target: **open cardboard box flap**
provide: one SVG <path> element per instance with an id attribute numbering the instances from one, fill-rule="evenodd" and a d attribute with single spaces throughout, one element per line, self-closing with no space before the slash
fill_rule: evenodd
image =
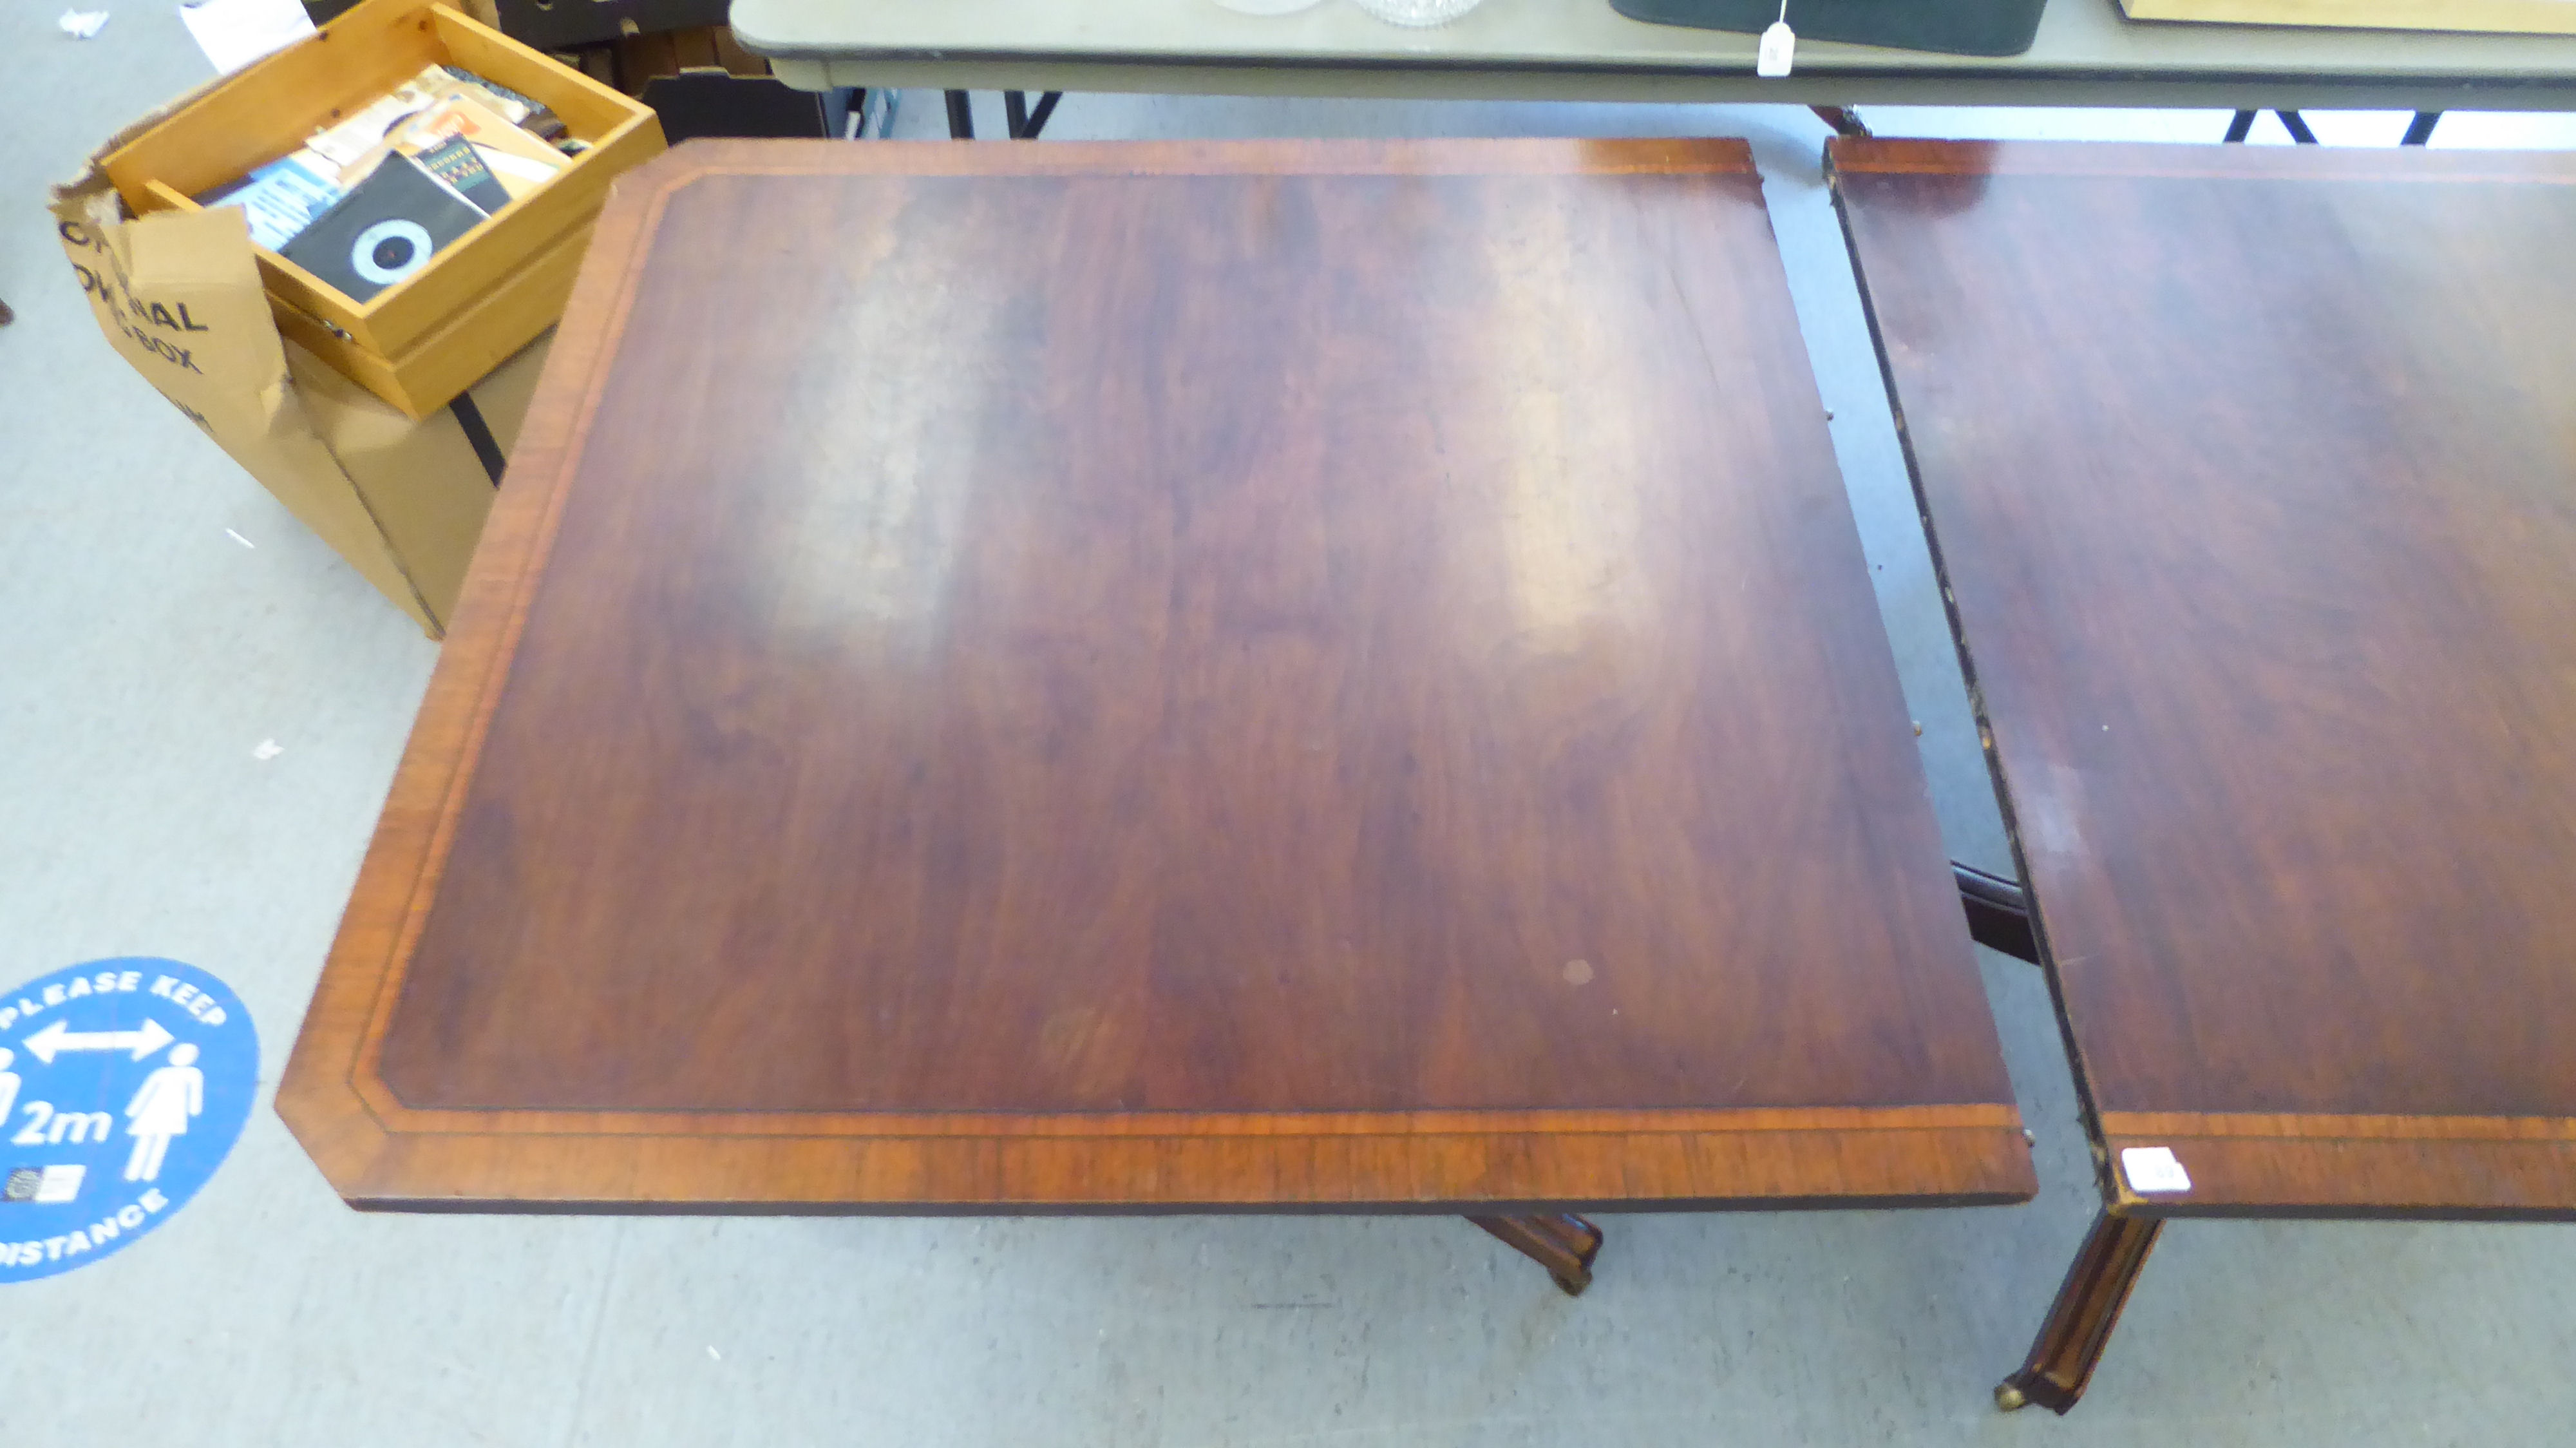
<path id="1" fill-rule="evenodd" d="M 277 330 L 244 219 L 235 207 L 132 217 L 94 158 L 90 169 L 52 196 L 58 235 L 104 335 L 132 367 L 433 638 L 444 635 L 495 484 L 459 410 L 451 407 L 416 423 L 288 341 Z M 516 436 L 550 333 L 505 362 L 461 400 L 503 450 Z"/>

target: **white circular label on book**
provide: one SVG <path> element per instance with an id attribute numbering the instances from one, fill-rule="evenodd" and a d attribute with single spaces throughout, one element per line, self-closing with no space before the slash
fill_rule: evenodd
<path id="1" fill-rule="evenodd" d="M 435 248 L 429 231 L 418 222 L 392 217 L 361 230 L 352 244 L 350 259 L 353 270 L 365 280 L 381 285 L 392 285 L 423 266 Z"/>

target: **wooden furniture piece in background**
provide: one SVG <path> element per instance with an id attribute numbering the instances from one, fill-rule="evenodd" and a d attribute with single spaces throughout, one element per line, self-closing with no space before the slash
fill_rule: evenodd
<path id="1" fill-rule="evenodd" d="M 742 49 L 729 27 L 719 22 L 685 29 L 651 31 L 619 38 L 594 50 L 581 51 L 582 60 L 604 62 L 605 75 L 592 70 L 593 77 L 633 95 L 650 79 L 696 71 L 715 71 L 744 78 L 765 77 L 773 73 L 765 59 Z"/>
<path id="2" fill-rule="evenodd" d="M 619 40 L 725 27 L 727 20 L 728 0 L 492 0 L 498 17 L 497 27 L 539 49 L 558 51 L 608 44 Z"/>
<path id="3" fill-rule="evenodd" d="M 1924 508 L 2102 1167 L 2105 1207 L 2026 1366 L 1998 1395 L 2064 1410 L 2079 1396 L 2163 1219 L 2191 1216 L 2576 1217 L 2576 635 L 2576 286 L 2558 242 L 2576 231 L 2576 157 L 2406 150 L 1840 142 L 1829 162 Z"/>
<path id="4" fill-rule="evenodd" d="M 2036 1184 L 1748 151 L 1739 141 L 1007 145 L 704 142 L 642 173 L 612 201 L 282 1088 L 279 1109 L 348 1201 L 400 1209 L 741 1211 L 1360 1210 L 1471 1213 L 1576 1286 L 1598 1234 L 1561 1214 L 1583 1208 L 1972 1203 L 2026 1199 Z"/>
<path id="5" fill-rule="evenodd" d="M 696 29 L 642 34 L 584 50 L 574 57 L 587 73 L 637 97 L 656 112 L 670 145 L 701 138 L 835 138 L 845 134 L 853 107 L 861 103 L 863 93 L 842 91 L 812 92 L 787 86 L 773 78 L 767 61 L 740 48 L 728 26 L 718 25 Z"/>

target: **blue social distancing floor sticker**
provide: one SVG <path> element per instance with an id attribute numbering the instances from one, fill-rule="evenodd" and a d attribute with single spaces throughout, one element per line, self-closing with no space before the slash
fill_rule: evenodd
<path id="1" fill-rule="evenodd" d="M 0 1284 L 64 1273 L 122 1249 L 169 1218 L 207 1182 L 237 1141 L 256 1095 L 259 1047 L 250 1015 L 227 986 L 202 970 L 172 960 L 138 957 L 97 961 L 61 970 L 0 994 Z"/>

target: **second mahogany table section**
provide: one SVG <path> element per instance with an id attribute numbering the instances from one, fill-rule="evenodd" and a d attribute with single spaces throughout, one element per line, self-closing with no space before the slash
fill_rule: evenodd
<path id="1" fill-rule="evenodd" d="M 2576 228 L 2576 158 L 2447 152 L 1886 142 L 1835 144 L 1831 164 L 2075 1063 L 2108 1205 L 2028 1366 L 2003 1396 L 2065 1408 L 2080 1392 L 2161 1219 L 2195 1215 L 2576 1216 L 2576 706 L 2576 281 L 2562 255 Z"/>
<path id="2" fill-rule="evenodd" d="M 1748 152 L 1736 141 L 1073 146 L 694 144 L 621 183 L 595 245 L 281 1094 L 281 1109 L 343 1195 L 360 1206 L 674 1210 L 1431 1209 L 2004 1202 L 2033 1192 L 2032 1170 Z"/>

